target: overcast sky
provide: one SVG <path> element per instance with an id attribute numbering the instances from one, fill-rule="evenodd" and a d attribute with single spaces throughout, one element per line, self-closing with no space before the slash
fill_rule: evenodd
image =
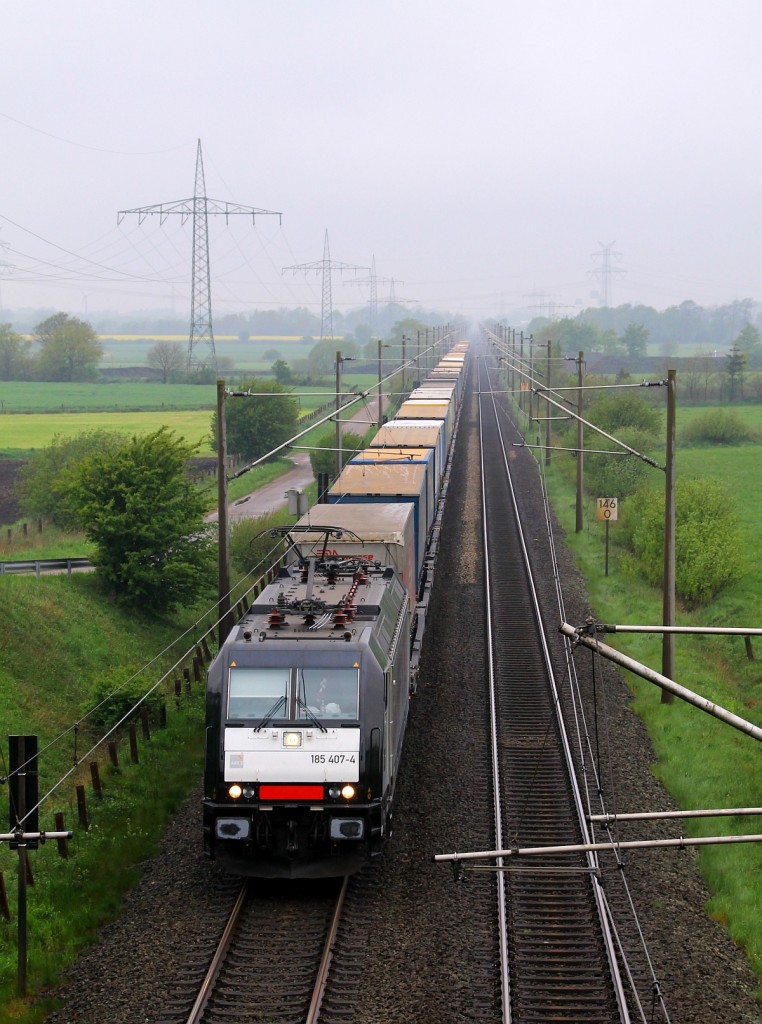
<path id="1" fill-rule="evenodd" d="M 564 315 L 599 302 L 601 247 L 612 246 L 609 303 L 642 302 L 662 308 L 690 298 L 705 306 L 762 295 L 762 126 L 760 122 L 762 6 L 758 0 L 463 0 L 151 0 L 31 0 L 4 5 L 0 100 L 0 253 L 0 306 L 51 306 L 80 316 L 94 311 L 189 307 L 192 229 L 178 217 L 117 220 L 117 211 L 192 197 L 198 138 L 202 141 L 208 197 L 281 212 L 284 218 L 209 222 L 214 316 L 259 307 L 306 304 L 320 313 L 320 276 L 281 269 L 321 260 L 326 229 L 333 260 L 368 267 L 375 258 L 379 302 L 393 289 L 397 300 L 477 317 L 506 315 L 521 305 Z M 333 274 L 333 303 L 338 309 L 367 302 L 367 286 L 345 284 L 354 273 Z"/>

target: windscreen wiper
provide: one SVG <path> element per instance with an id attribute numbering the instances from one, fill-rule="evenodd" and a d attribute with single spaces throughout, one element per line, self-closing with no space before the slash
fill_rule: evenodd
<path id="1" fill-rule="evenodd" d="M 312 723 L 318 727 L 324 733 L 328 731 L 326 727 L 322 724 L 305 702 L 297 694 L 297 706 L 305 711 L 306 715 Z"/>
<path id="2" fill-rule="evenodd" d="M 280 696 L 261 720 L 254 730 L 255 731 L 261 731 L 269 722 L 273 718 L 280 707 L 286 700 L 285 696 Z"/>

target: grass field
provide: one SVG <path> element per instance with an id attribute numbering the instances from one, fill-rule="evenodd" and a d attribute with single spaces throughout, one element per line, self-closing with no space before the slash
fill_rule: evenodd
<path id="1" fill-rule="evenodd" d="M 192 443 L 200 442 L 199 456 L 213 454 L 208 442 L 213 412 L 216 407 L 216 386 L 146 383 L 136 382 L 113 384 L 62 384 L 5 382 L 0 389 L 0 457 L 23 457 L 30 451 L 47 446 L 57 434 L 67 439 L 85 431 L 107 429 L 130 435 L 148 433 L 165 425 Z M 332 400 L 333 392 L 324 386 L 295 387 L 292 392 L 298 398 L 301 414 Z M 355 382 L 347 375 L 346 387 Z M 363 386 L 367 386 L 363 377 L 357 375 Z"/>
<path id="2" fill-rule="evenodd" d="M 215 336 L 215 351 L 217 358 L 231 360 L 236 371 L 262 371 L 268 369 L 278 357 L 289 363 L 296 359 L 306 358 L 312 345 L 319 339 L 310 339 L 309 343 L 302 342 L 300 338 L 292 336 L 264 337 L 251 338 L 245 342 L 231 336 Z M 188 336 L 170 335 L 105 335 L 100 337 L 104 352 L 100 365 L 102 369 L 146 365 L 147 352 L 158 342 L 173 342 L 187 347 Z M 277 351 L 278 356 L 264 354 Z"/>
<path id="3" fill-rule="evenodd" d="M 116 382 L 82 383 L 4 382 L 0 385 L 0 414 L 27 413 L 49 413 L 99 411 L 144 411 L 168 408 L 181 409 L 215 408 L 216 400 L 216 385 L 162 384 L 156 382 L 120 381 Z"/>
<path id="4" fill-rule="evenodd" d="M 115 431 L 129 435 L 150 433 L 165 425 L 192 444 L 199 443 L 198 455 L 212 455 L 212 450 L 209 443 L 212 410 L 168 410 L 164 411 L 142 412 L 92 412 L 51 414 L 8 415 L 0 416 L 0 453 L 8 457 L 24 457 L 29 451 L 46 447 L 56 434 L 68 439 L 82 432 L 100 429 Z"/>
<path id="5" fill-rule="evenodd" d="M 762 435 L 762 404 L 749 405 L 739 404 L 735 404 L 727 406 L 678 406 L 677 414 L 678 418 L 678 429 L 688 425 L 698 418 L 705 415 L 713 409 L 722 408 L 724 412 L 729 412 L 736 416 L 748 427 Z"/>

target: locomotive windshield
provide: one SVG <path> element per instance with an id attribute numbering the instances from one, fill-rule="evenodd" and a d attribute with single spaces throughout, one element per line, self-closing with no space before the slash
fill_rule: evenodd
<path id="1" fill-rule="evenodd" d="M 309 717 L 307 709 L 319 718 L 358 719 L 358 684 L 359 674 L 357 668 L 325 669 L 305 668 L 298 670 L 299 684 L 299 695 L 306 708 L 298 708 L 298 717 Z"/>
<path id="2" fill-rule="evenodd" d="M 359 671 L 358 667 L 344 668 L 313 668 L 265 667 L 249 668 L 230 666 L 227 714 L 228 720 L 258 720 L 265 719 L 309 720 L 322 719 L 357 720 L 359 716 Z"/>
<path id="3" fill-rule="evenodd" d="M 260 718 L 267 715 L 271 708 L 279 702 L 285 705 L 288 695 L 290 670 L 286 668 L 236 668 L 230 668 L 230 677 L 228 707 L 228 719 L 243 719 Z"/>

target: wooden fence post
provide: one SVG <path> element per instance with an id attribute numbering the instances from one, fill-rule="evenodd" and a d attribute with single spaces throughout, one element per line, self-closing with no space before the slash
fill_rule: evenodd
<path id="1" fill-rule="evenodd" d="M 129 737 L 131 758 L 132 764 L 138 764 L 139 762 L 137 735 L 136 727 L 133 721 L 129 725 Z"/>
<path id="2" fill-rule="evenodd" d="M 66 837 L 57 838 L 58 855 L 65 859 L 68 859 L 68 841 Z M 65 831 L 64 818 L 63 812 L 55 812 L 54 818 L 56 831 L 62 832 Z"/>
<path id="3" fill-rule="evenodd" d="M 94 794 L 99 799 L 103 799 L 103 790 L 101 780 L 100 778 L 99 765 L 97 761 L 92 761 L 90 764 L 91 777 Z"/>
<path id="4" fill-rule="evenodd" d="M 108 746 L 110 761 L 115 770 L 119 771 L 118 749 L 115 741 L 109 741 Z"/>
<path id="5" fill-rule="evenodd" d="M 150 726 L 149 722 L 148 709 L 143 705 L 140 709 L 140 717 L 142 725 L 142 732 L 144 740 L 150 741 Z"/>
<path id="6" fill-rule="evenodd" d="M 86 832 L 89 828 L 89 822 L 86 804 L 85 785 L 77 785 L 76 790 L 79 824 Z"/>

